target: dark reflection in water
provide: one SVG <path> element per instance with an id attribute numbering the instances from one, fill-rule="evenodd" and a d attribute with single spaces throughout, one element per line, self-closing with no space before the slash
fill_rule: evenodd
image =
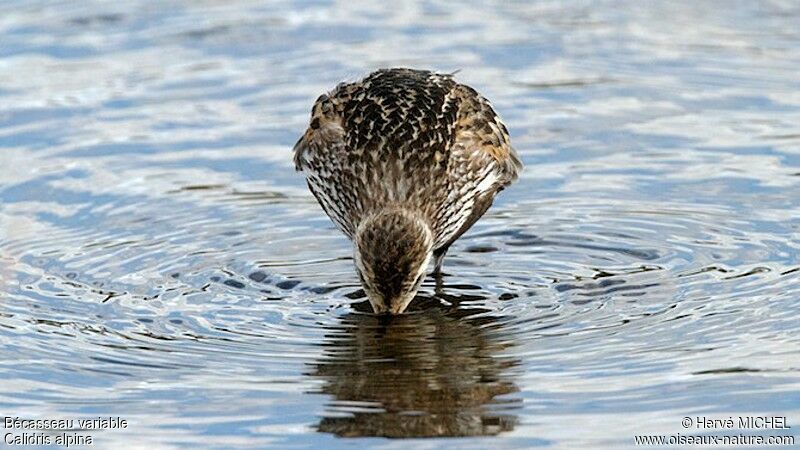
<path id="1" fill-rule="evenodd" d="M 318 426 L 319 431 L 350 437 L 363 436 L 408 437 L 459 436 L 494 435 L 514 428 L 517 418 L 513 411 L 521 406 L 521 400 L 505 396 L 519 391 L 512 378 L 511 371 L 521 361 L 502 355 L 514 344 L 496 337 L 492 331 L 501 324 L 497 317 L 472 317 L 486 310 L 430 308 L 423 312 L 388 318 L 362 313 L 348 314 L 326 334 L 324 358 L 313 365 L 310 376 L 325 380 L 320 392 L 334 396 Z M 370 308 L 365 302 L 361 305 L 365 309 Z"/>

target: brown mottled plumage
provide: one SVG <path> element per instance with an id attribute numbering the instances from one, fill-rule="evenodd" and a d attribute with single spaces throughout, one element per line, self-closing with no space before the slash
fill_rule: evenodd
<path id="1" fill-rule="evenodd" d="M 356 269 L 375 312 L 402 313 L 416 293 L 429 260 L 435 257 L 435 271 L 439 271 L 448 247 L 485 213 L 497 193 L 516 179 L 522 166 L 509 141 L 507 130 L 487 101 L 472 88 L 455 82 L 450 75 L 410 69 L 387 69 L 374 72 L 359 82 L 339 84 L 331 93 L 319 97 L 313 107 L 309 128 L 296 144 L 294 160 L 297 169 L 306 172 L 308 186 L 327 214 L 355 244 Z"/>

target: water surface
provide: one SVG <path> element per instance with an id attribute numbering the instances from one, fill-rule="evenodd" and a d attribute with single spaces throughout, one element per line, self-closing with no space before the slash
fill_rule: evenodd
<path id="1" fill-rule="evenodd" d="M 690 434 L 680 423 L 684 416 L 786 415 L 792 431 L 751 430 L 750 434 L 790 434 L 800 427 L 800 96 L 800 9 L 795 2 L 411 2 L 385 7 L 366 2 L 260 2 L 230 1 L 4 2 L 0 7 L 0 295 L 0 412 L 24 418 L 123 417 L 131 424 L 127 430 L 95 433 L 95 448 L 404 447 L 410 437 L 422 448 L 628 448 L 638 434 Z M 491 98 L 527 167 L 518 183 L 503 193 L 487 216 L 451 248 L 440 284 L 429 277 L 408 315 L 387 321 L 371 315 L 352 267 L 351 246 L 326 218 L 291 165 L 291 146 L 307 124 L 310 104 L 325 89 L 388 65 L 449 70 Z"/>

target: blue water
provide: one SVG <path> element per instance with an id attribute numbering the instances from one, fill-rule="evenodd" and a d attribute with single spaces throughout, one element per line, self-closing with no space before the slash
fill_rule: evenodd
<path id="1" fill-rule="evenodd" d="M 408 2 L 384 7 L 371 2 L 166 1 L 0 2 L 0 414 L 24 419 L 122 417 L 129 428 L 91 432 L 94 448 L 431 448 L 633 448 L 635 435 L 707 434 L 796 435 L 800 418 L 800 10 L 794 1 L 548 2 Z M 338 83 L 390 65 L 450 71 L 494 101 L 527 168 L 517 184 L 503 192 L 488 215 L 450 249 L 441 287 L 430 277 L 407 315 L 386 323 L 371 315 L 352 267 L 351 246 L 324 215 L 291 163 L 291 146 L 306 127 L 312 100 Z M 751 415 L 786 416 L 790 430 L 707 430 L 681 427 L 683 417 L 735 418 Z"/>

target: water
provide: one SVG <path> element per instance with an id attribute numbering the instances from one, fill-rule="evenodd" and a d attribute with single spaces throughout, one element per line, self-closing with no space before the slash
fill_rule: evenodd
<path id="1" fill-rule="evenodd" d="M 225 2 L 3 2 L 0 11 L 0 412 L 23 418 L 122 417 L 128 429 L 93 432 L 95 448 L 403 447 L 410 442 L 385 438 L 412 437 L 419 448 L 630 448 L 638 434 L 793 434 L 800 425 L 800 72 L 800 9 L 796 2 L 501 2 L 486 4 L 408 2 L 391 8 L 353 2 Z M 342 79 L 355 79 L 375 68 L 398 65 L 452 71 L 494 101 L 527 168 L 519 182 L 502 194 L 489 214 L 450 249 L 441 286 L 429 277 L 408 315 L 386 322 L 371 315 L 352 268 L 350 243 L 332 227 L 292 168 L 290 148 L 305 127 L 312 100 Z M 682 417 L 727 418 L 754 414 L 785 416 L 792 430 L 699 430 L 680 426 Z"/>

